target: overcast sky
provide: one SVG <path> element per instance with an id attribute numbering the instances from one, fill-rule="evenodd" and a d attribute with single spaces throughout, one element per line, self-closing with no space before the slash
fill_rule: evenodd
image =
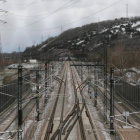
<path id="1" fill-rule="evenodd" d="M 3 24 L 0 21 L 0 32 L 2 40 L 2 46 L 3 52 L 9 52 L 18 51 L 19 44 L 22 52 L 25 48 L 34 44 L 39 44 L 42 40 L 46 40 L 48 37 L 60 35 L 61 31 L 61 26 L 63 26 L 63 31 L 72 28 L 84 25 L 89 23 L 101 21 L 109 19 L 113 19 L 122 17 L 126 17 L 126 4 L 128 4 L 128 16 L 130 17 L 135 16 L 139 16 L 140 11 L 139 4 L 139 0 L 121 0 L 123 1 L 117 0 L 21 0 L 5 0 L 8 2 L 4 3 L 0 2 L 0 11 L 3 9 L 9 12 L 5 14 L 2 12 L 0 12 L 0 20 L 7 22 L 7 24 Z M 88 16 L 90 16 L 83 20 L 78 20 Z M 73 22 L 73 24 L 68 24 Z"/>

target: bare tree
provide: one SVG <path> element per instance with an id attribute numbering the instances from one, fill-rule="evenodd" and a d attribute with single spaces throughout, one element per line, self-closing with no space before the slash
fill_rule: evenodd
<path id="1" fill-rule="evenodd" d="M 114 51 L 112 55 L 113 55 L 112 58 L 113 59 L 112 62 L 113 63 L 119 68 L 121 72 L 126 68 L 127 68 L 131 65 L 132 53 L 130 49 L 125 49 L 124 45 L 122 44 L 118 44 L 120 45 L 116 45 Z"/>

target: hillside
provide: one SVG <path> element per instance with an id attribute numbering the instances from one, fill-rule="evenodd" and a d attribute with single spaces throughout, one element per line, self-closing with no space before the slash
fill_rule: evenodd
<path id="1" fill-rule="evenodd" d="M 140 49 L 140 43 L 139 39 L 140 35 L 140 17 L 133 17 L 128 19 L 124 18 L 123 18 L 112 20 L 103 21 L 98 23 L 93 23 L 65 31 L 61 34 L 59 36 L 50 38 L 41 44 L 37 46 L 36 47 L 36 51 L 41 51 L 41 56 L 42 58 L 46 57 L 47 52 L 52 57 L 54 57 L 60 54 L 62 49 L 67 49 L 71 51 L 76 57 L 83 57 L 92 58 L 96 56 L 92 54 L 96 54 L 102 49 L 105 44 L 109 46 L 108 50 L 111 56 L 111 51 L 115 51 L 111 49 L 117 48 L 115 47 L 118 46 L 123 46 L 123 50 L 125 51 L 129 49 L 129 51 L 135 51 Z M 36 58 L 39 53 L 36 53 L 35 56 Z M 26 49 L 24 53 L 26 53 L 28 49 Z M 34 47 L 33 50 L 35 51 Z"/>

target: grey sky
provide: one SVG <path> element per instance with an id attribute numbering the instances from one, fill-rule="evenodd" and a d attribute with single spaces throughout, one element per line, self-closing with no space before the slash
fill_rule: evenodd
<path id="1" fill-rule="evenodd" d="M 0 9 L 8 10 L 7 14 L 0 13 L 0 20 L 4 20 L 8 23 L 2 26 L 0 22 L 0 31 L 2 39 L 3 52 L 7 52 L 18 51 L 19 44 L 22 52 L 27 46 L 33 45 L 33 42 L 38 45 L 42 40 L 42 35 L 44 40 L 48 38 L 48 36 L 55 36 L 60 34 L 61 30 L 60 26 L 77 20 L 87 16 L 95 13 L 119 1 L 120 0 L 29 0 L 20 1 L 18 0 L 7 0 L 7 2 L 5 3 L 0 2 Z M 130 5 L 129 6 L 129 16 L 139 16 L 140 11 L 139 4 L 139 0 L 123 0 L 115 5 L 90 17 L 85 19 L 63 27 L 63 30 L 65 30 L 93 22 L 98 22 L 98 20 L 103 21 L 101 20 L 113 19 L 127 16 L 126 15 L 126 4 Z M 65 6 L 63 9 L 59 10 L 61 6 Z M 58 27 L 60 28 L 49 29 L 54 27 Z"/>

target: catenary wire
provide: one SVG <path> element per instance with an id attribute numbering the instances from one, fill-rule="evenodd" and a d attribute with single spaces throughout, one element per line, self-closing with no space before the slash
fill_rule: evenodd
<path id="1" fill-rule="evenodd" d="M 69 25 L 77 22 L 83 20 L 92 16 L 105 10 L 117 4 L 122 1 L 124 0 L 121 0 L 117 2 L 112 4 L 113 5 L 111 5 L 96 12 L 85 17 L 75 21 L 62 25 L 50 28 L 46 29 L 35 30 L 21 29 L 29 26 L 30 26 L 46 18 L 44 16 L 44 18 L 37 21 L 33 23 L 23 27 L 19 28 L 16 27 L 8 23 L 7 24 L 17 29 L 10 29 L 8 30 L 13 30 L 20 29 L 18 30 L 29 31 L 43 31 L 55 29 Z M 4 29 L 0 29 L 1 30 L 5 31 L 4 30 Z"/>

